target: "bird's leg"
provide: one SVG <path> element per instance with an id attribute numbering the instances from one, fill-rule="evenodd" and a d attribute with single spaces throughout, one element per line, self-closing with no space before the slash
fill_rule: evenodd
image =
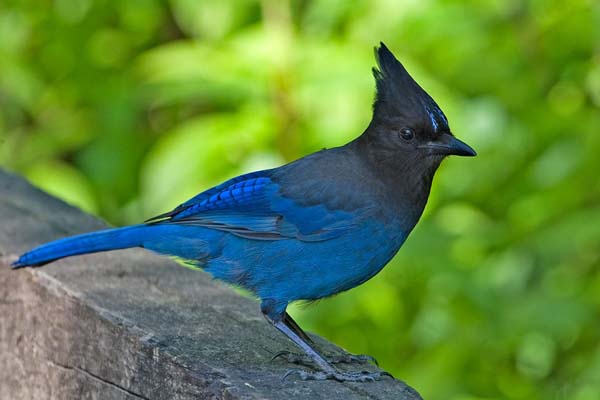
<path id="1" fill-rule="evenodd" d="M 314 344 L 313 340 L 305 333 L 291 316 L 289 313 L 285 312 L 282 320 L 285 325 L 287 326 L 305 341 L 310 344 Z"/>
<path id="2" fill-rule="evenodd" d="M 360 354 L 359 355 L 355 355 L 348 353 L 343 354 L 336 354 L 326 355 L 322 356 L 331 364 L 346 363 L 358 363 L 362 364 L 370 362 L 378 366 L 377 360 L 372 356 Z M 276 354 L 272 359 L 282 358 L 290 363 L 312 366 L 313 364 L 313 359 L 307 355 L 292 352 L 284 350 Z M 286 312 L 285 312 L 282 320 L 285 325 L 293 331 L 306 342 L 314 346 L 313 340 L 305 333 L 291 316 Z"/>
<path id="3" fill-rule="evenodd" d="M 283 314 L 280 318 L 274 319 L 265 313 L 265 317 L 280 331 L 295 343 L 312 360 L 313 364 L 319 368 L 319 371 L 311 371 L 300 369 L 294 369 L 290 370 L 284 375 L 284 379 L 293 374 L 298 374 L 302 380 L 322 380 L 333 379 L 339 381 L 364 382 L 380 380 L 382 376 L 392 376 L 386 372 L 370 372 L 366 371 L 356 372 L 341 372 L 337 370 L 294 330 L 289 327 L 283 320 Z"/>
<path id="4" fill-rule="evenodd" d="M 372 356 L 360 354 L 361 355 L 355 355 L 348 353 L 338 354 L 324 355 L 323 358 L 331 364 L 346 363 L 358 363 L 362 364 L 370 362 L 378 365 L 377 360 Z M 314 365 L 313 359 L 309 356 L 305 354 L 294 353 L 289 351 L 284 350 L 276 354 L 272 359 L 282 358 L 288 362 L 298 364 L 306 365 L 310 366 Z M 306 334 L 289 314 L 286 311 L 283 316 L 282 321 L 285 325 L 293 331 L 306 342 L 314 347 L 314 343 L 310 337 Z"/>

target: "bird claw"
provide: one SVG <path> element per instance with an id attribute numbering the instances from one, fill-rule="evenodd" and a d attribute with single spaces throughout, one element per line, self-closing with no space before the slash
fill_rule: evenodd
<path id="1" fill-rule="evenodd" d="M 356 363 L 364 364 L 367 363 L 371 363 L 379 367 L 377 360 L 373 357 L 369 355 L 361 354 L 354 355 L 352 354 L 346 353 L 339 355 L 335 355 L 327 359 L 332 363 L 349 363 L 347 364 Z"/>
<path id="2" fill-rule="evenodd" d="M 377 366 L 379 365 L 376 359 L 372 356 L 360 354 L 361 355 L 356 355 L 345 353 L 346 354 L 334 355 L 328 355 L 324 357 L 329 363 L 334 364 L 346 363 L 347 364 L 358 363 L 363 364 L 368 363 L 372 363 Z M 313 365 L 314 361 L 307 355 L 294 353 L 289 351 L 281 351 L 271 358 L 271 362 L 278 358 L 282 358 L 290 363 L 306 365 Z"/>
<path id="3" fill-rule="evenodd" d="M 389 373 L 384 371 L 372 372 L 367 371 L 355 372 L 324 371 L 309 371 L 301 369 L 290 369 L 283 375 L 282 380 L 284 380 L 288 377 L 297 373 L 301 380 L 307 381 L 308 380 L 335 380 L 339 382 L 370 382 L 379 381 L 382 377 L 387 376 L 393 379 L 395 378 Z"/>

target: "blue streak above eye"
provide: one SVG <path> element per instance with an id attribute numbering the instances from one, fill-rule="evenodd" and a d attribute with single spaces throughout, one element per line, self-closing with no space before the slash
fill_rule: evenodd
<path id="1" fill-rule="evenodd" d="M 435 132 L 436 131 L 438 130 L 438 125 L 436 121 L 435 117 L 431 111 L 428 111 L 428 114 L 431 122 Z"/>

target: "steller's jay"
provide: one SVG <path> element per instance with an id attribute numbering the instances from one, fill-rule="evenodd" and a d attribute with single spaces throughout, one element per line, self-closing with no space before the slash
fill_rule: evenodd
<path id="1" fill-rule="evenodd" d="M 380 271 L 398 251 L 419 219 L 426 204 L 435 172 L 443 159 L 449 155 L 474 156 L 476 151 L 452 135 L 446 117 L 436 103 L 413 79 L 382 42 L 375 54 L 379 69 L 372 68 L 377 87 L 372 120 L 362 135 L 344 146 L 320 151 L 280 167 L 241 175 L 201 193 L 169 212 L 151 219 L 142 224 L 84 234 L 51 242 L 25 253 L 13 264 L 13 268 L 42 265 L 64 257 L 109 250 L 140 247 L 182 259 L 210 273 L 213 277 L 249 290 L 261 299 L 261 311 L 272 324 L 304 351 L 304 357 L 318 367 L 316 371 L 294 370 L 304 379 L 334 379 L 340 381 L 374 381 L 387 373 L 341 372 L 334 368 L 331 361 L 317 352 L 313 343 L 286 311 L 287 305 L 294 301 L 321 299 L 352 288 L 368 280 Z M 365 362 L 369 356 L 348 356 L 344 360 Z"/>

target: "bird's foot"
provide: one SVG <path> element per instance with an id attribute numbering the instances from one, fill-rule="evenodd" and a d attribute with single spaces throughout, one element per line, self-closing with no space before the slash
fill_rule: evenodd
<path id="1" fill-rule="evenodd" d="M 303 380 L 335 380 L 341 382 L 370 382 L 379 381 L 382 377 L 387 376 L 393 379 L 395 378 L 386 371 L 376 372 L 363 371 L 359 372 L 340 372 L 335 370 L 329 371 L 309 371 L 301 369 L 291 369 L 286 372 L 283 377 L 283 380 L 292 375 L 296 374 Z"/>
<path id="2" fill-rule="evenodd" d="M 330 363 L 333 364 L 347 363 L 346 364 L 358 363 L 363 364 L 368 363 L 372 363 L 378 366 L 377 360 L 372 356 L 360 354 L 356 355 L 346 353 L 342 354 L 327 355 L 323 357 Z M 288 362 L 291 363 L 310 366 L 314 365 L 312 358 L 304 354 L 300 354 L 287 351 L 279 351 L 272 359 L 282 358 Z"/>

